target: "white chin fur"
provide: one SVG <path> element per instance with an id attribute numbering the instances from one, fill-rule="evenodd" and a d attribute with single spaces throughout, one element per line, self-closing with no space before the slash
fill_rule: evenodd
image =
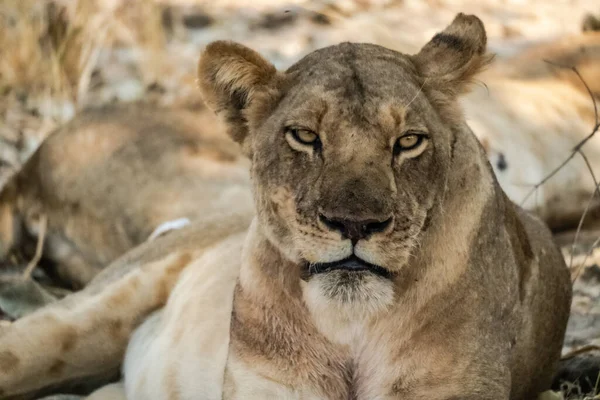
<path id="1" fill-rule="evenodd" d="M 307 282 L 303 282 L 302 287 L 304 300 L 319 330 L 332 341 L 342 344 L 346 344 L 360 336 L 366 324 L 389 310 L 394 303 L 395 296 L 393 281 L 367 272 L 349 272 L 336 270 L 311 276 Z"/>

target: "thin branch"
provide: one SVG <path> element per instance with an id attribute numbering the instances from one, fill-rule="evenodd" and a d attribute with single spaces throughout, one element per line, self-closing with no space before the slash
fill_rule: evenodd
<path id="1" fill-rule="evenodd" d="M 594 96 L 592 91 L 587 83 L 581 75 L 577 68 L 574 66 L 567 66 L 554 62 L 544 59 L 543 61 L 553 66 L 572 70 L 578 77 L 586 89 L 593 102 L 595 117 L 595 125 L 598 126 L 600 122 L 598 113 L 597 104 Z"/>
<path id="2" fill-rule="evenodd" d="M 596 345 L 587 345 L 578 348 L 569 352 L 561 357 L 561 360 L 567 360 L 575 357 L 581 354 L 582 354 L 595 351 L 600 351 L 600 346 Z"/>
<path id="3" fill-rule="evenodd" d="M 25 280 L 29 279 L 40 260 L 42 256 L 43 249 L 43 245 L 45 240 L 47 225 L 47 217 L 45 214 L 40 217 L 40 227 L 36 249 L 34 256 L 27 266 L 24 272 L 23 271 L 22 279 Z"/>
<path id="4" fill-rule="evenodd" d="M 578 149 L 576 153 L 580 154 L 584 161 L 593 180 L 595 188 L 594 193 L 598 194 L 600 196 L 599 182 L 598 181 L 596 177 L 590 162 L 587 156 L 581 149 Z"/>
<path id="5" fill-rule="evenodd" d="M 595 189 L 592 193 L 587 203 L 583 213 L 579 221 L 577 229 L 573 241 L 571 248 L 571 252 L 569 266 L 569 270 L 571 270 L 574 257 L 575 247 L 588 212 L 591 207 L 593 203 L 594 198 L 597 193 L 600 199 L 600 183 L 598 183 L 590 163 L 586 155 L 580 149 L 578 152 L 583 158 L 594 181 Z"/>
<path id="6" fill-rule="evenodd" d="M 596 100 L 589 86 L 585 81 L 575 66 L 569 67 L 565 66 L 545 60 L 544 61 L 551 65 L 572 70 L 578 77 L 586 89 L 592 101 L 594 109 L 595 121 L 592 131 L 573 148 L 571 154 L 557 167 L 553 170 L 543 179 L 531 189 L 522 201 L 520 205 L 524 205 L 531 196 L 534 193 L 564 167 L 580 150 L 597 132 L 600 128 L 600 122 Z"/>

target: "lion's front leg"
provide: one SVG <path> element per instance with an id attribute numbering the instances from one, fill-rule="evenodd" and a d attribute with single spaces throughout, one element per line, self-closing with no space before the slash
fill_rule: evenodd
<path id="1" fill-rule="evenodd" d="M 128 400 L 162 400 L 185 399 L 222 400 L 225 372 L 229 357 L 230 331 L 234 293 L 240 270 L 240 255 L 246 233 L 234 235 L 208 250 L 201 256 L 195 259 L 193 265 L 183 272 L 165 307 L 148 317 L 132 335 L 123 364 L 124 384 Z"/>
<path id="2" fill-rule="evenodd" d="M 146 315 L 164 304 L 181 271 L 192 260 L 190 253 L 172 252 L 165 257 L 137 266 L 126 263 L 117 264 L 109 268 L 84 290 L 37 311 L 5 327 L 0 330 L 0 397 L 7 397 L 35 392 L 49 386 L 57 386 L 96 376 L 104 376 L 111 372 L 118 372 L 130 334 Z"/>

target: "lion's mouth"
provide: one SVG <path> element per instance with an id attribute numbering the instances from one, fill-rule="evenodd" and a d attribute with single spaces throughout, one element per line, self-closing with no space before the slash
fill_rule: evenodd
<path id="1" fill-rule="evenodd" d="M 308 276 L 313 275 L 330 272 L 336 270 L 340 270 L 348 272 L 370 272 L 376 275 L 389 279 L 391 278 L 391 273 L 387 269 L 367 262 L 353 255 L 348 258 L 328 263 L 313 263 L 308 265 Z"/>

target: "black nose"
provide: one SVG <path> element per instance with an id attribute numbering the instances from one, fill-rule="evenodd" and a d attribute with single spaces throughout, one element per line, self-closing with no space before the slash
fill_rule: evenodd
<path id="1" fill-rule="evenodd" d="M 319 214 L 319 220 L 331 230 L 339 231 L 342 235 L 344 237 L 351 240 L 353 244 L 356 244 L 359 240 L 368 238 L 372 234 L 383 231 L 391 225 L 393 218 L 391 217 L 384 220 L 371 219 L 357 220 L 334 218 L 329 218 L 323 214 Z"/>

